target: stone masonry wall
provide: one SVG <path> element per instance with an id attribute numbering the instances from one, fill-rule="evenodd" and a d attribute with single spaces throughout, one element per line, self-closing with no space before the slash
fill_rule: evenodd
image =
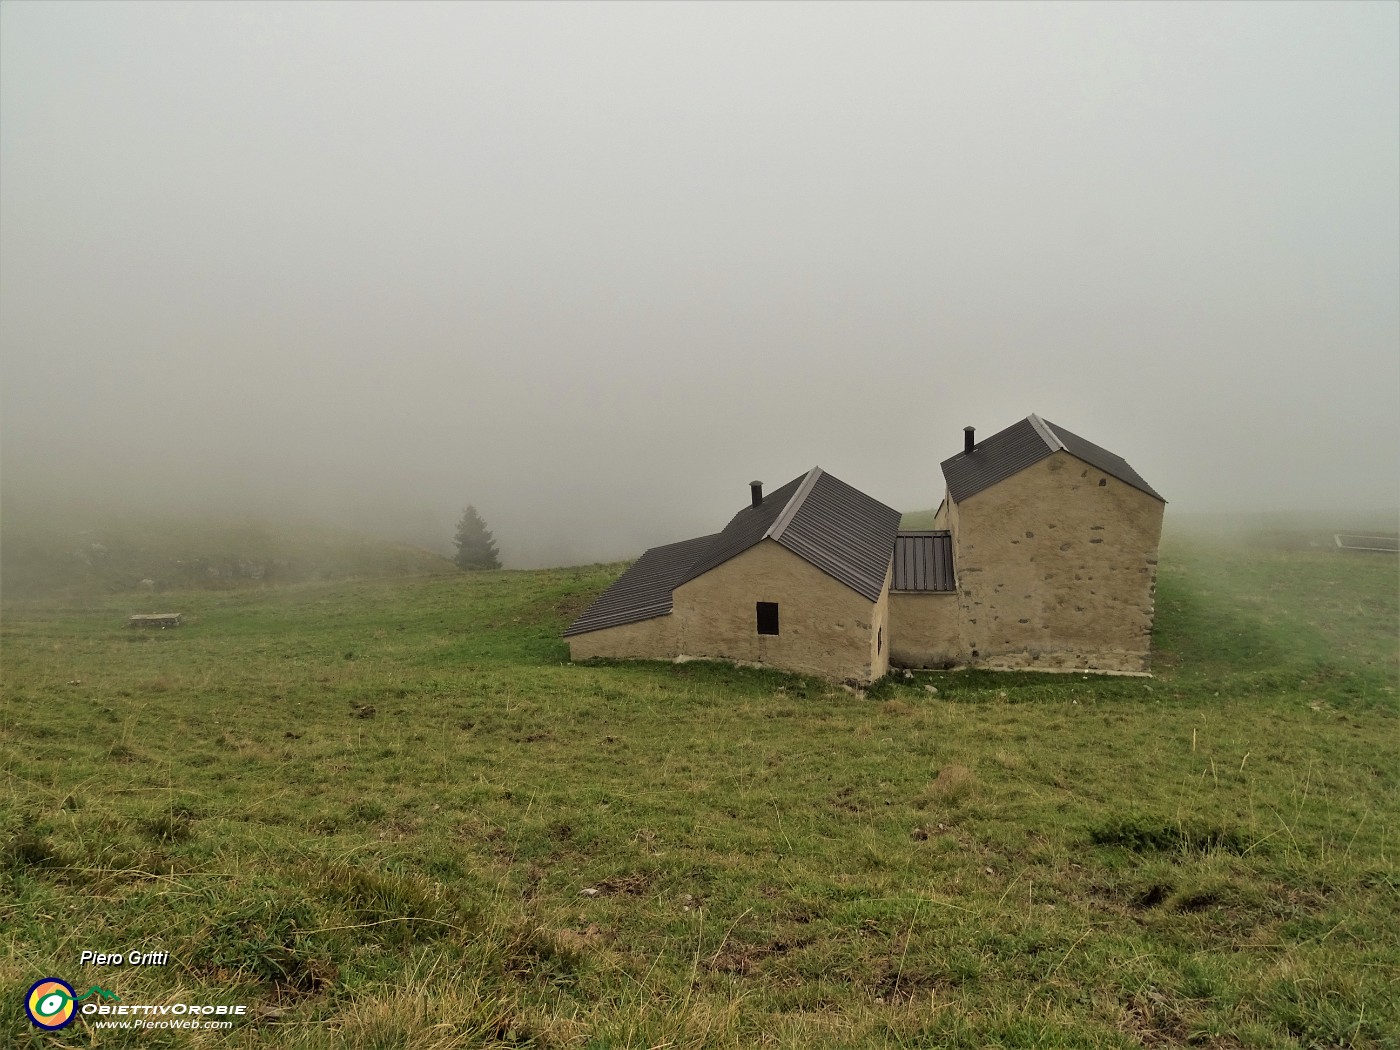
<path id="1" fill-rule="evenodd" d="M 619 659 L 671 659 L 677 655 L 677 622 L 674 615 L 664 615 L 651 619 L 576 635 L 568 638 L 571 660 L 579 661 L 596 657 Z"/>
<path id="2" fill-rule="evenodd" d="M 962 619 L 962 646 L 969 664 L 999 668 L 1088 669 L 1141 672 L 1149 670 L 1158 548 L 1165 504 L 1062 451 L 949 508 Z"/>
<path id="3" fill-rule="evenodd" d="M 871 668 L 870 680 L 879 679 L 888 673 L 891 660 L 891 639 L 892 629 L 890 611 L 891 586 L 893 570 L 892 557 L 883 582 L 880 600 L 876 602 L 872 611 L 872 623 L 870 654 Z"/>
<path id="4" fill-rule="evenodd" d="M 765 665 L 833 678 L 867 682 L 884 671 L 888 656 L 888 636 L 878 659 L 874 654 L 878 629 L 888 621 L 888 575 L 880 600 L 873 603 L 771 540 L 766 540 L 677 589 L 673 593 L 673 616 L 678 622 L 678 651 L 685 656 L 718 658 Z M 779 603 L 779 634 L 773 637 L 756 633 L 756 603 L 760 601 Z"/>
<path id="5" fill-rule="evenodd" d="M 962 648 L 961 609 L 958 595 L 951 593 L 917 593 L 891 592 L 889 601 L 890 661 L 896 667 L 935 668 L 966 662 L 966 655 Z"/>

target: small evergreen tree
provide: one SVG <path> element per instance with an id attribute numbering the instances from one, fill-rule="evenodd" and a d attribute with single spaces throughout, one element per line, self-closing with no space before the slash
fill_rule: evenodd
<path id="1" fill-rule="evenodd" d="M 454 561 L 459 568 L 467 570 L 499 569 L 501 564 L 491 531 L 487 529 L 485 522 L 473 506 L 467 506 L 456 528 L 455 541 L 457 552 Z"/>

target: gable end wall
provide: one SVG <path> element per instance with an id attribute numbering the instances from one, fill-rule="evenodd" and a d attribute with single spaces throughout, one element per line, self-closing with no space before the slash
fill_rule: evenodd
<path id="1" fill-rule="evenodd" d="M 1079 668 L 1137 672 L 1149 670 L 1158 551 L 1165 504 L 1062 450 L 950 508 L 962 621 L 962 647 L 968 662 L 987 667 L 1060 669 Z"/>
<path id="2" fill-rule="evenodd" d="M 879 601 L 871 602 L 772 540 L 765 540 L 673 591 L 673 616 L 677 623 L 677 645 L 681 656 L 722 659 L 765 665 L 832 678 L 865 682 L 884 674 L 889 664 L 888 609 L 889 569 Z M 780 633 L 776 637 L 756 634 L 756 603 L 762 601 L 779 603 Z M 875 654 L 881 629 L 885 628 L 881 653 Z"/>

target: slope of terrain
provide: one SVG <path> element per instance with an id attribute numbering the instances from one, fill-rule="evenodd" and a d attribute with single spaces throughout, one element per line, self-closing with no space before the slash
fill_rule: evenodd
<path id="1" fill-rule="evenodd" d="M 893 679 L 860 696 L 809 678 L 698 663 L 570 666 L 559 632 L 621 566 L 300 584 L 233 591 L 171 590 L 160 603 L 189 622 L 168 632 L 127 631 L 128 595 L 8 602 L 4 614 L 0 822 L 0 1041 L 30 1039 L 22 993 L 46 974 L 115 991 L 124 1003 L 244 1003 L 250 1012 L 229 1032 L 95 1030 L 89 1017 L 51 1045 L 370 1047 L 1394 1046 L 1400 1031 L 1400 921 L 1396 559 L 1282 544 L 1216 543 L 1174 535 L 1163 548 L 1155 680 L 944 672 Z M 82 949 L 171 952 L 166 967 L 80 967 Z"/>

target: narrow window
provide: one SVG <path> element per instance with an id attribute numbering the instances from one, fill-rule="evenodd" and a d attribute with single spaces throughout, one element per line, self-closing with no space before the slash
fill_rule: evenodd
<path id="1" fill-rule="evenodd" d="M 883 648 L 883 627 L 880 627 L 877 633 L 877 655 L 881 655 Z"/>
<path id="2" fill-rule="evenodd" d="M 761 635 L 779 635 L 779 610 L 778 603 L 768 602 L 756 602 L 757 633 Z"/>

